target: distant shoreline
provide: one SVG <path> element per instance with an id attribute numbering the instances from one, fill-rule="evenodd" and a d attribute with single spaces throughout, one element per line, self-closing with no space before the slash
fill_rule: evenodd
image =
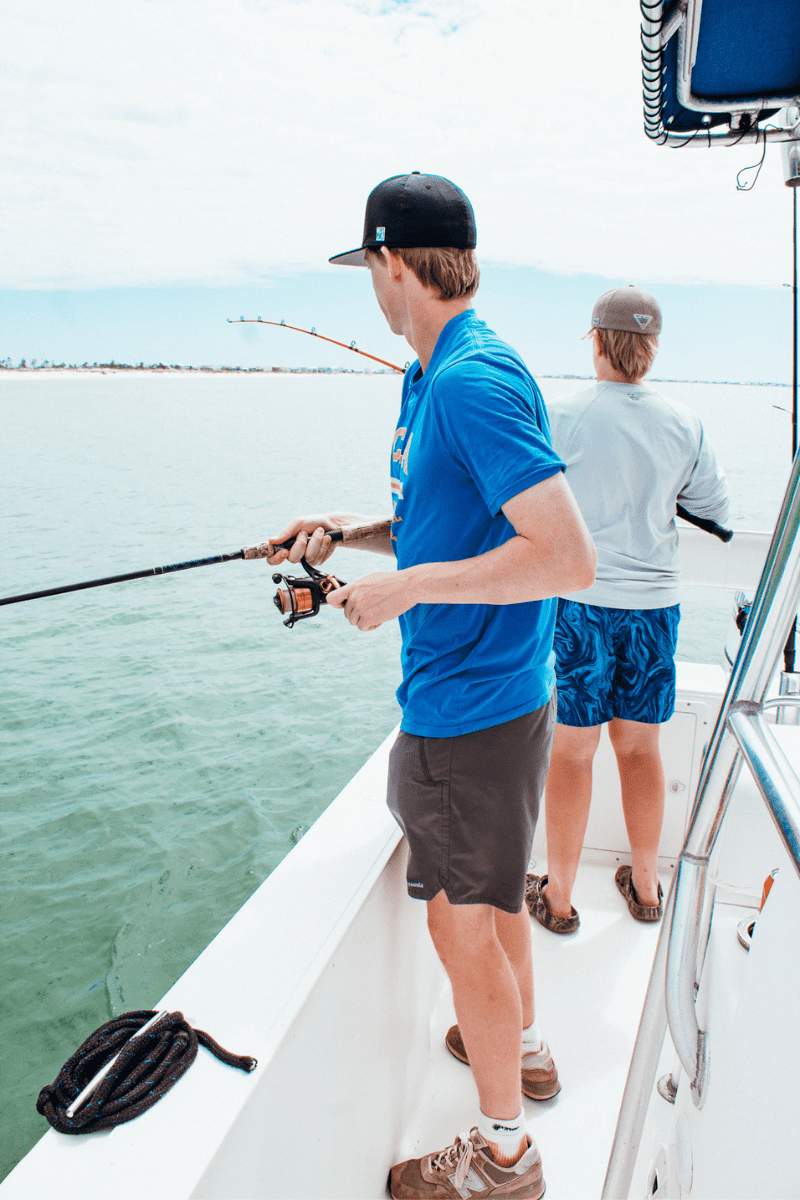
<path id="1" fill-rule="evenodd" d="M 262 367 L 216 366 L 189 366 L 174 364 L 121 364 L 112 361 L 108 363 L 59 364 L 49 363 L 13 366 L 0 362 L 0 373 L 33 374 L 60 374 L 71 373 L 86 374 L 97 373 L 110 374 L 123 373 L 178 374 L 189 373 L 222 374 L 345 374 L 394 375 L 397 371 L 387 368 L 359 370 L 337 367 L 303 367 L 293 368 L 280 366 Z"/>
<path id="2" fill-rule="evenodd" d="M 187 366 L 175 364 L 121 364 L 113 362 L 106 363 L 56 364 L 48 362 L 29 366 L 24 362 L 16 366 L 0 362 L 0 378 L 4 374 L 36 375 L 63 374 L 113 374 L 134 372 L 160 375 L 194 373 L 227 375 L 234 374 L 254 374 L 397 375 L 396 371 L 390 368 L 366 369 L 356 369 L 340 367 L 291 367 Z M 650 383 L 710 384 L 718 386 L 734 386 L 790 388 L 790 384 L 765 381 L 754 381 L 671 379 L 652 377 Z M 583 381 L 593 381 L 595 376 L 570 374 L 551 375 L 538 373 L 537 378 Z"/>

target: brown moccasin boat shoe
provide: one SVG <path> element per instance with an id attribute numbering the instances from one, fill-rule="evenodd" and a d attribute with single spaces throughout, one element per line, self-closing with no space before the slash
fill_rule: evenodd
<path id="1" fill-rule="evenodd" d="M 506 1200 L 539 1200 L 545 1190 L 540 1154 L 534 1141 L 516 1163 L 509 1167 L 502 1167 L 495 1163 L 482 1136 L 474 1126 L 467 1139 L 459 1135 L 453 1144 L 442 1151 L 400 1163 L 391 1169 L 389 1180 L 390 1193 L 394 1200 L 460 1200 L 465 1196 L 502 1197 Z"/>
<path id="2" fill-rule="evenodd" d="M 539 876 L 528 873 L 526 877 L 525 901 L 530 914 L 544 927 L 554 933 L 564 935 L 576 932 L 580 924 L 580 918 L 573 906 L 568 917 L 559 917 L 552 913 L 547 905 L 543 892 L 548 880 L 548 875 Z"/>
<path id="3" fill-rule="evenodd" d="M 632 867 L 628 865 L 621 865 L 615 873 L 615 881 L 619 891 L 626 900 L 630 913 L 635 919 L 645 922 L 656 922 L 661 919 L 663 911 L 663 891 L 659 882 L 658 889 L 658 905 L 643 905 L 639 903 L 632 882 Z"/>
<path id="4" fill-rule="evenodd" d="M 529 1052 L 522 1057 L 521 1066 L 521 1089 L 524 1095 L 535 1100 L 545 1100 L 554 1097 L 561 1089 L 557 1070 L 546 1042 L 542 1041 L 540 1050 L 536 1052 Z M 457 1023 L 449 1029 L 445 1038 L 446 1047 L 456 1058 L 465 1063 L 469 1063 L 467 1052 Z"/>

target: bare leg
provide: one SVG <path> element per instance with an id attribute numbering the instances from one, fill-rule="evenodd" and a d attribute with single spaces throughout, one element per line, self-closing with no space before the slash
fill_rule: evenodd
<path id="1" fill-rule="evenodd" d="M 615 718 L 609 724 L 609 734 L 616 755 L 621 785 L 623 810 L 631 848 L 633 886 L 640 903 L 644 905 L 656 905 L 658 901 L 657 854 L 664 812 L 665 782 L 663 766 L 658 746 L 660 725 L 636 722 Z"/>
<path id="2" fill-rule="evenodd" d="M 592 788 L 592 763 L 600 739 L 601 725 L 584 728 L 556 724 L 550 766 L 546 786 L 546 819 L 548 882 L 543 894 L 552 913 L 557 916 L 569 916 L 571 912 L 571 895 L 577 871 L 589 814 Z"/>
<path id="3" fill-rule="evenodd" d="M 522 1005 L 516 977 L 495 927 L 496 910 L 487 905 L 451 905 L 442 891 L 428 905 L 428 925 L 436 949 L 451 982 L 457 1018 L 478 1090 L 481 1110 L 487 1115 L 512 1121 L 521 1110 L 520 1053 L 522 1022 Z"/>
<path id="4" fill-rule="evenodd" d="M 532 962 L 530 917 L 524 906 L 520 913 L 512 915 L 494 908 L 495 928 L 499 940 L 508 960 L 516 980 L 522 1008 L 522 1026 L 526 1027 L 532 1023 L 535 1017 L 533 966 Z"/>

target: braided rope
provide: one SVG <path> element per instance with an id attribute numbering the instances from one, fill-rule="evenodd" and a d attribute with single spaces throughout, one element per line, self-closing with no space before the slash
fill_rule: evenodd
<path id="1" fill-rule="evenodd" d="M 96 1029 L 65 1063 L 54 1083 L 41 1089 L 36 1108 L 55 1129 L 64 1134 L 81 1134 L 113 1128 L 140 1115 L 159 1100 L 192 1065 L 200 1043 L 227 1065 L 249 1072 L 255 1069 L 256 1060 L 248 1056 L 232 1055 L 202 1030 L 194 1030 L 179 1012 L 165 1014 L 152 1029 L 131 1040 L 132 1036 L 157 1014 L 154 1010 L 139 1010 L 126 1013 Z M 97 1089 L 71 1117 L 66 1114 L 68 1108 L 84 1088 L 115 1055 L 119 1054 L 117 1061 Z"/>

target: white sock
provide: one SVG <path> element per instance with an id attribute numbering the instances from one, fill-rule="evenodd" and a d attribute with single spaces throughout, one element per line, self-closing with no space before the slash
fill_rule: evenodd
<path id="1" fill-rule="evenodd" d="M 488 1144 L 493 1158 L 499 1166 L 509 1166 L 516 1162 L 524 1152 L 527 1141 L 527 1131 L 523 1109 L 517 1118 L 512 1120 L 488 1117 L 480 1110 L 478 1124 L 478 1130 Z"/>
<path id="2" fill-rule="evenodd" d="M 533 1022 L 522 1030 L 522 1054 L 538 1052 L 541 1048 L 542 1041 L 536 1018 Z"/>

